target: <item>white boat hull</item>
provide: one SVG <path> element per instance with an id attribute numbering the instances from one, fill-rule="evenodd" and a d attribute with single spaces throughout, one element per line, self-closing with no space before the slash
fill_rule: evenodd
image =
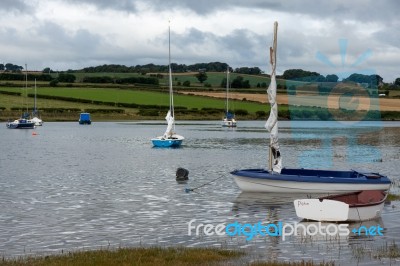
<path id="1" fill-rule="evenodd" d="M 235 119 L 230 119 L 224 118 L 226 119 L 223 119 L 222 123 L 222 127 L 237 127 L 237 123 Z"/>
<path id="2" fill-rule="evenodd" d="M 372 220 L 380 217 L 382 210 L 384 206 L 384 202 L 375 205 L 365 206 L 360 206 L 350 207 L 350 205 L 340 201 L 325 199 L 322 201 L 319 199 L 299 199 L 294 201 L 295 211 L 296 209 L 296 214 L 299 218 L 317 221 L 326 222 L 333 222 L 350 221 L 348 222 L 361 221 Z"/>
<path id="3" fill-rule="evenodd" d="M 234 176 L 234 180 L 240 189 L 245 192 L 262 192 L 285 193 L 325 194 L 323 193 L 337 194 L 360 191 L 361 190 L 387 190 L 390 188 L 390 184 L 357 184 L 357 185 L 350 183 L 324 183 L 300 182 L 281 180 L 261 179 L 251 178 L 239 176 Z"/>
<path id="4" fill-rule="evenodd" d="M 33 123 L 34 121 L 35 126 L 42 126 L 43 124 L 43 123 L 42 119 L 41 119 L 37 117 L 33 117 L 31 120 Z"/>

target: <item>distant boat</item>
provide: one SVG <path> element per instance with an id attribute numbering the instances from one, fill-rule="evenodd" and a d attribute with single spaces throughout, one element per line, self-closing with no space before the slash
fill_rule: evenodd
<path id="1" fill-rule="evenodd" d="M 174 107 L 173 95 L 172 78 L 171 60 L 170 43 L 170 26 L 169 28 L 169 110 L 165 118 L 168 124 L 164 135 L 151 139 L 153 146 L 158 147 L 178 147 L 183 143 L 184 137 L 175 133 L 174 130 L 175 130 Z"/>
<path id="2" fill-rule="evenodd" d="M 35 128 L 35 123 L 31 120 L 28 119 L 24 117 L 24 114 L 21 118 L 13 121 L 12 122 L 10 121 L 6 123 L 7 128 L 14 129 L 31 129 Z"/>
<path id="3" fill-rule="evenodd" d="M 91 123 L 90 113 L 81 113 L 80 116 L 79 120 L 79 124 L 83 125 L 85 124 L 90 125 Z"/>
<path id="4" fill-rule="evenodd" d="M 278 108 L 276 100 L 276 62 L 277 40 L 277 31 L 278 25 L 275 21 L 274 30 L 273 47 L 270 48 L 270 62 L 272 69 L 271 78 L 271 82 L 267 90 L 269 102 L 271 106 L 270 115 L 264 127 L 270 132 L 269 155 L 269 162 L 268 169 L 250 169 L 236 170 L 231 172 L 237 185 L 242 191 L 249 192 L 257 192 L 298 193 L 344 193 L 353 192 L 361 190 L 387 190 L 391 187 L 391 182 L 388 177 L 375 172 L 326 170 L 308 169 L 299 168 L 295 169 L 282 168 L 282 160 L 278 138 Z"/>
<path id="5" fill-rule="evenodd" d="M 225 112 L 225 116 L 222 121 L 222 126 L 225 127 L 235 127 L 237 126 L 237 122 L 235 118 L 235 115 L 230 112 L 229 109 L 229 89 L 230 85 L 229 78 L 229 67 L 227 67 L 226 87 L 226 101 L 225 105 L 226 109 Z"/>
<path id="6" fill-rule="evenodd" d="M 37 95 L 36 86 L 36 78 L 35 80 L 35 84 L 34 89 L 35 87 L 34 102 L 34 108 L 32 114 L 32 119 L 31 119 L 35 124 L 35 126 L 41 126 L 43 125 L 43 121 L 42 120 L 39 116 L 39 112 L 38 112 L 37 108 L 36 93 Z"/>
<path id="7" fill-rule="evenodd" d="M 27 113 L 23 113 L 20 118 L 13 121 L 8 121 L 6 124 L 7 128 L 12 129 L 31 129 L 35 128 L 35 122 L 29 119 L 30 115 L 26 112 Z M 25 64 L 25 87 L 27 91 L 27 65 Z"/>
<path id="8" fill-rule="evenodd" d="M 387 195 L 387 191 L 377 190 L 367 190 L 350 193 L 330 196 L 315 199 L 296 199 L 294 203 L 296 214 L 299 218 L 316 221 L 333 222 L 349 221 L 350 222 L 372 220 L 380 217 Z"/>

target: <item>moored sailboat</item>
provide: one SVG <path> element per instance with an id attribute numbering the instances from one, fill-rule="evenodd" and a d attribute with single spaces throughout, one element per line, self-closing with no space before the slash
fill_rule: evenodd
<path id="1" fill-rule="evenodd" d="M 169 28 L 169 84 L 169 110 L 165 118 L 167 122 L 167 128 L 164 134 L 155 138 L 151 139 L 153 146 L 158 147 L 178 147 L 183 143 L 184 137 L 175 133 L 175 120 L 174 105 L 173 94 L 172 77 L 171 60 L 170 37 L 170 26 Z"/>
<path id="2" fill-rule="evenodd" d="M 225 105 L 226 109 L 225 112 L 225 116 L 222 121 L 222 126 L 225 127 L 235 127 L 237 126 L 237 122 L 234 114 L 230 112 L 229 107 L 229 89 L 230 85 L 229 78 L 229 67 L 227 67 L 226 87 L 226 100 Z"/>
<path id="3" fill-rule="evenodd" d="M 6 124 L 7 128 L 12 129 L 31 129 L 35 128 L 35 122 L 28 118 L 30 117 L 29 112 L 26 112 L 22 114 L 20 118 L 13 121 L 8 121 Z M 27 91 L 27 66 L 25 63 L 25 88 Z M 27 110 L 28 111 L 28 107 Z"/>
<path id="4" fill-rule="evenodd" d="M 43 124 L 43 122 L 39 115 L 39 113 L 37 109 L 37 101 L 36 97 L 37 91 L 36 80 L 35 78 L 34 90 L 35 88 L 34 101 L 34 108 L 32 112 L 32 117 L 31 121 L 35 123 L 35 126 L 42 126 Z"/>
<path id="5" fill-rule="evenodd" d="M 351 170 L 347 171 L 307 169 L 292 169 L 282 168 L 282 161 L 278 138 L 278 108 L 276 100 L 276 72 L 277 36 L 278 22 L 274 23 L 274 32 L 273 47 L 270 48 L 270 62 L 272 70 L 270 84 L 267 91 L 271 109 L 269 117 L 265 125 L 270 134 L 269 155 L 269 164 L 268 169 L 250 169 L 236 170 L 230 173 L 234 175 L 234 180 L 242 191 L 251 192 L 309 193 L 345 193 L 354 192 L 362 190 L 389 190 L 391 183 L 388 177 L 375 172 L 368 171 L 364 172 Z"/>

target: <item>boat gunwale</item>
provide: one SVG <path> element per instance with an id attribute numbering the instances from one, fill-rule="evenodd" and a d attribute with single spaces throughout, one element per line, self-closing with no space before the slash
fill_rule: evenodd
<path id="1" fill-rule="evenodd" d="M 294 175 L 273 173 L 271 174 L 268 170 L 262 169 L 244 169 L 240 170 L 235 170 L 230 173 L 233 175 L 255 179 L 286 181 L 302 182 L 307 183 L 345 183 L 368 184 L 391 184 L 390 179 L 386 176 L 379 174 L 380 178 L 369 178 L 362 172 L 353 170 L 343 171 L 324 170 L 310 169 L 296 169 L 299 170 L 306 170 L 318 172 L 329 172 L 352 173 L 358 173 L 354 177 L 332 176 L 323 176 L 317 175 L 313 176 L 307 175 Z M 281 171 L 288 170 L 297 170 L 285 168 Z M 374 173 L 375 175 L 378 173 Z"/>

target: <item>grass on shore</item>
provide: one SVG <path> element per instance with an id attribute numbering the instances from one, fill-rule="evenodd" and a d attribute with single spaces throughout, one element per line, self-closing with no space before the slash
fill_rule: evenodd
<path id="1" fill-rule="evenodd" d="M 1 266 L 50 266 L 55 265 L 59 266 L 74 265 L 94 265 L 98 266 L 129 265 L 209 265 L 238 258 L 244 254 L 243 252 L 206 248 L 167 248 L 153 247 L 151 248 L 120 248 L 116 250 L 102 250 L 92 251 L 72 252 L 65 255 L 58 255 L 42 257 L 31 257 L 12 260 L 4 260 L 0 262 Z"/>
<path id="2" fill-rule="evenodd" d="M 235 261 L 236 264 L 256 266 L 307 266 L 320 265 L 325 266 L 334 265 L 334 262 L 324 263 L 326 262 L 316 263 L 311 261 L 289 262 L 265 261 L 267 262 L 260 261 L 249 263 L 240 261 L 245 254 L 243 251 L 235 251 L 216 248 L 183 248 L 185 247 L 171 248 L 152 247 L 148 248 L 140 247 L 138 248 L 120 248 L 116 250 L 103 250 L 91 251 L 69 252 L 68 254 L 47 256 L 43 257 L 32 257 L 13 259 L 4 259 L 0 260 L 0 266 L 73 266 L 94 265 L 98 266 L 143 265 L 163 265 L 167 266 L 200 265 L 228 265 Z"/>

